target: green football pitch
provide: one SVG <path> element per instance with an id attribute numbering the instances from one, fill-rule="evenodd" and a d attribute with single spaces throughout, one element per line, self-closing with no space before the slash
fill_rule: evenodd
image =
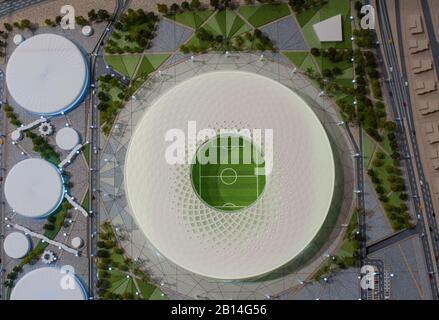
<path id="1" fill-rule="evenodd" d="M 255 203 L 263 191 L 266 183 L 266 176 L 262 174 L 258 175 L 257 170 L 263 168 L 263 158 L 259 150 L 246 138 L 239 136 L 219 136 L 204 143 L 197 151 L 195 162 L 192 166 L 192 183 L 195 191 L 201 200 L 212 208 L 223 211 L 235 211 L 246 208 Z"/>

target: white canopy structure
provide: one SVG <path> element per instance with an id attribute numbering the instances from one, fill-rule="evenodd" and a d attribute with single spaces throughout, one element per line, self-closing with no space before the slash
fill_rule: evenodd
<path id="1" fill-rule="evenodd" d="M 73 273 L 69 273 L 69 268 L 43 267 L 29 272 L 19 279 L 12 290 L 11 295 L 11 300 L 85 300 L 87 295 L 82 285 L 77 277 Z"/>
<path id="2" fill-rule="evenodd" d="M 41 218 L 48 215 L 58 208 L 64 197 L 64 187 L 62 178 L 57 167 L 45 160 L 36 158 L 24 160 L 16 164 L 9 172 L 5 181 L 5 196 L 8 203 L 15 212 L 23 216 L 31 218 Z"/>
<path id="3" fill-rule="evenodd" d="M 313 25 L 314 30 L 318 37 L 321 42 L 339 42 L 343 41 L 343 36 L 342 17 L 341 15 L 337 15 L 322 21 Z"/>
<path id="4" fill-rule="evenodd" d="M 75 146 L 79 144 L 79 136 L 78 132 L 74 129 L 70 127 L 64 127 L 57 132 L 56 137 L 56 143 L 61 149 L 66 150 L 70 150 L 74 148 Z"/>
<path id="5" fill-rule="evenodd" d="M 31 247 L 31 243 L 28 237 L 24 234 L 20 232 L 13 232 L 8 234 L 4 240 L 3 244 L 5 253 L 10 257 L 14 259 L 19 259 L 24 257 L 28 252 Z"/>
<path id="6" fill-rule="evenodd" d="M 252 73 L 237 71 L 217 71 L 194 77 L 178 84 L 158 99 L 146 112 L 137 125 L 128 149 L 125 164 L 125 189 L 129 204 L 138 225 L 148 239 L 161 254 L 184 269 L 211 278 L 235 280 L 255 277 L 274 271 L 296 257 L 313 241 L 327 217 L 332 201 L 335 182 L 335 167 L 330 141 L 323 126 L 311 108 L 296 93 L 274 80 Z M 197 129 L 211 128 L 215 130 L 224 128 L 273 130 L 274 145 L 273 172 L 269 176 L 263 193 L 253 206 L 237 212 L 221 212 L 207 206 L 201 201 L 192 187 L 189 165 L 170 165 L 165 160 L 166 149 L 169 145 L 163 140 L 169 129 L 179 129 L 187 133 L 189 120 L 196 121 Z"/>
<path id="7" fill-rule="evenodd" d="M 19 105 L 30 112 L 41 115 L 54 115 L 67 111 L 80 103 L 87 93 L 89 78 L 88 64 L 79 48 L 72 42 L 66 38 L 55 34 L 40 34 L 27 39 L 16 48 L 9 59 L 6 70 L 6 81 L 10 94 Z"/>

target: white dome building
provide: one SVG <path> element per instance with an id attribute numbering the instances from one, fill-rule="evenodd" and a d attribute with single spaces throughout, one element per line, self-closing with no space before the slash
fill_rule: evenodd
<path id="1" fill-rule="evenodd" d="M 56 115 L 67 111 L 79 105 L 87 94 L 89 83 L 89 70 L 88 63 L 80 49 L 72 42 L 65 37 L 53 34 L 40 34 L 27 39 L 16 48 L 9 59 L 6 70 L 6 81 L 8 89 L 12 97 L 22 108 L 39 115 Z"/>
<path id="2" fill-rule="evenodd" d="M 128 202 L 138 226 L 160 254 L 184 269 L 209 278 L 233 280 L 260 277 L 281 267 L 293 260 L 306 250 L 317 236 L 328 215 L 333 199 L 335 180 L 335 165 L 330 141 L 324 128 L 319 119 L 305 101 L 290 89 L 275 81 L 257 74 L 238 71 L 220 71 L 207 73 L 182 82 L 160 97 L 146 112 L 137 125 L 129 146 L 125 162 L 125 188 Z M 217 130 L 224 128 L 273 130 L 273 171 L 267 178 L 264 190 L 252 205 L 235 212 L 216 210 L 202 201 L 194 190 L 191 177 L 191 164 L 171 165 L 165 161 L 166 148 L 170 145 L 163 140 L 169 129 L 179 129 L 187 133 L 189 120 L 196 121 L 197 129 L 211 128 Z"/>
<path id="3" fill-rule="evenodd" d="M 11 300 L 87 300 L 87 294 L 79 279 L 73 274 L 69 272 L 68 268 L 43 267 L 41 268 L 35 269 L 27 273 L 21 278 L 17 282 L 13 288 L 11 294 Z"/>
<path id="4" fill-rule="evenodd" d="M 62 202 L 64 195 L 64 183 L 60 173 L 57 167 L 46 160 L 35 158 L 31 158 L 22 161 L 16 164 L 9 172 L 5 180 L 4 191 L 7 202 L 14 212 L 29 218 L 42 218 L 47 216 L 56 210 Z"/>
<path id="5" fill-rule="evenodd" d="M 29 238 L 24 234 L 20 232 L 12 232 L 5 237 L 3 245 L 5 253 L 11 258 L 18 259 L 23 258 L 27 254 L 31 247 L 31 242 Z"/>

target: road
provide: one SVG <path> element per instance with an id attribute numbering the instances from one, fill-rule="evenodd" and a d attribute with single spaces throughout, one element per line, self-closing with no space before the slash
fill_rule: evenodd
<path id="1" fill-rule="evenodd" d="M 6 221 L 3 191 L 3 182 L 0 182 L 0 246 L 0 260 L 1 258 L 0 267 L 0 301 L 5 297 L 5 288 L 3 284 L 6 279 L 6 275 L 3 267 L 3 263 L 6 259 L 5 253 L 3 249 L 3 243 L 5 232 L 5 225 Z M 3 177 L 5 165 L 5 148 L 4 144 L 0 144 L 0 176 Z M 0 104 L 3 101 L 5 92 L 5 75 L 0 69 Z M 6 133 L 4 124 L 5 118 L 4 112 L 0 111 L 0 138 L 3 142 Z"/>
<path id="2" fill-rule="evenodd" d="M 407 229 L 400 231 L 401 232 L 394 233 L 389 236 L 374 243 L 368 245 L 367 248 L 367 254 L 371 254 L 382 249 L 404 240 L 405 239 L 418 234 L 422 233 L 419 223 L 415 228 Z"/>
<path id="3" fill-rule="evenodd" d="M 0 2 L 0 18 L 11 14 L 16 11 L 23 9 L 29 6 L 37 4 L 48 0 L 5 0 Z"/>
<path id="4" fill-rule="evenodd" d="M 393 67 L 393 72 L 389 75 L 391 80 L 387 82 L 388 88 L 393 94 L 391 106 L 397 121 L 398 130 L 401 134 L 401 149 L 406 160 L 406 165 L 409 184 L 415 212 L 418 217 L 418 230 L 425 235 L 430 234 L 430 228 L 433 241 L 437 235 L 437 228 L 428 185 L 424 176 L 422 164 L 416 139 L 411 110 L 411 103 L 409 94 L 405 85 L 405 79 L 407 79 L 404 59 L 401 59 L 402 70 L 400 70 L 398 57 L 394 44 L 388 12 L 387 3 L 382 0 L 377 0 L 377 6 L 376 10 L 381 31 L 382 38 L 381 47 L 382 52 L 385 56 L 388 64 Z M 434 241 L 432 243 L 434 254 L 433 256 L 430 249 L 430 245 L 427 236 L 422 236 L 421 239 L 423 246 L 427 267 L 429 273 L 433 299 L 438 300 L 439 294 L 435 274 L 435 257 L 438 256 L 438 243 Z M 418 187 L 413 162 L 414 158 L 417 170 L 416 174 L 419 178 L 423 200 L 425 204 L 425 216 L 430 227 L 425 226 L 424 215 L 421 211 L 421 204 L 418 192 Z M 399 1 L 397 0 L 396 5 L 398 33 L 401 35 L 401 24 L 399 12 Z M 400 56 L 404 57 L 402 37 L 399 37 Z M 413 151 L 413 156 L 411 155 L 410 146 Z"/>
<path id="5" fill-rule="evenodd" d="M 99 214 L 99 127 L 99 112 L 97 108 L 98 101 L 97 94 L 97 80 L 101 74 L 107 72 L 104 67 L 103 56 L 104 43 L 110 35 L 114 24 L 118 20 L 120 16 L 129 6 L 130 0 L 116 0 L 116 8 L 111 20 L 108 24 L 105 31 L 92 52 L 91 57 L 91 82 L 95 87 L 91 94 L 90 105 L 91 112 L 90 139 L 90 157 L 89 161 L 90 165 L 89 188 L 90 188 L 90 199 L 89 207 L 91 211 L 90 218 L 88 222 L 88 228 L 89 236 L 88 243 L 89 265 L 89 294 L 92 300 L 97 297 L 97 290 L 96 286 L 97 280 L 97 274 L 96 261 L 94 257 L 97 251 L 97 240 L 99 232 L 100 223 Z"/>

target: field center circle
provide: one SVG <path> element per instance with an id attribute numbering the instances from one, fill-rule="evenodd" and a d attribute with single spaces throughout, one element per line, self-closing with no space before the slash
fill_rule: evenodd
<path id="1" fill-rule="evenodd" d="M 220 176 L 221 182 L 226 185 L 231 185 L 235 183 L 238 178 L 238 175 L 236 171 L 232 168 L 226 168 L 221 171 Z M 230 181 L 226 181 L 229 179 L 230 179 Z"/>

